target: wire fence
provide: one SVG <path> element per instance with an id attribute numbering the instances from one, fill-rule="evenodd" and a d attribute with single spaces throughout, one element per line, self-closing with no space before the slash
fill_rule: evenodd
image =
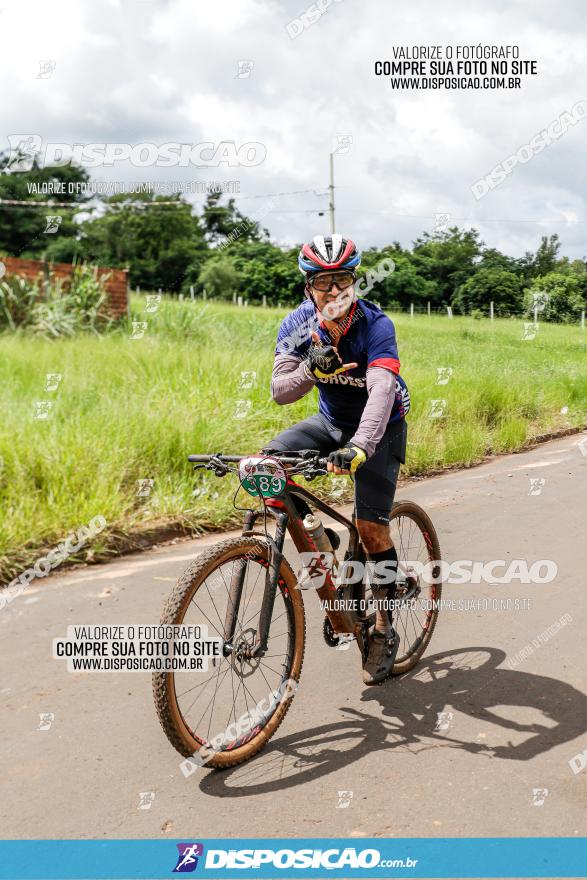
<path id="1" fill-rule="evenodd" d="M 450 319 L 457 317 L 470 317 L 481 320 L 487 319 L 492 321 L 501 317 L 496 314 L 495 304 L 491 301 L 485 309 L 473 308 L 464 313 L 455 312 L 451 306 L 438 306 L 431 303 L 413 303 L 408 307 L 394 303 L 384 307 L 378 300 L 370 300 L 382 310 L 400 314 L 408 315 L 413 318 L 425 316 L 429 317 L 440 316 Z M 293 305 L 285 301 L 269 302 L 267 296 L 263 295 L 261 300 L 252 301 L 240 295 L 233 294 L 232 298 L 217 298 L 209 296 L 205 289 L 197 296 L 194 285 L 190 285 L 188 294 L 180 293 L 177 297 L 179 301 L 198 301 L 217 302 L 241 308 L 256 307 L 268 308 L 269 307 L 286 308 Z M 512 320 L 532 320 L 534 324 L 538 324 L 540 320 L 545 320 L 542 315 L 543 307 L 537 306 L 530 312 L 511 316 Z M 585 329 L 586 311 L 582 310 L 577 316 L 575 321 L 569 323 L 578 323 L 583 331 Z M 159 288 L 157 292 L 160 296 L 175 296 Z M 137 295 L 141 294 L 140 286 L 136 286 L 135 291 Z"/>

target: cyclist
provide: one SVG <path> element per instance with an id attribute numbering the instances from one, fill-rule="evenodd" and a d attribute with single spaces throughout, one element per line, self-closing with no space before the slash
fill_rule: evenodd
<path id="1" fill-rule="evenodd" d="M 389 522 L 400 466 L 405 460 L 407 430 L 404 418 L 409 408 L 409 394 L 400 372 L 394 324 L 377 306 L 355 294 L 356 272 L 362 257 L 353 241 L 334 234 L 330 236 L 316 236 L 311 243 L 304 244 L 299 254 L 298 265 L 306 280 L 304 301 L 284 319 L 278 332 L 271 386 L 272 397 L 279 404 L 293 403 L 317 386 L 319 395 L 319 412 L 284 431 L 265 447 L 265 451 L 283 452 L 311 448 L 328 455 L 328 470 L 336 474 L 347 473 L 354 475 L 355 489 L 354 519 L 369 557 L 374 563 L 387 562 L 386 571 L 397 569 L 397 553 L 390 535 Z M 363 680 L 368 684 L 380 683 L 390 674 L 400 642 L 386 599 L 392 600 L 395 593 L 395 574 L 384 588 L 372 586 L 376 607 L 376 621 L 363 671 Z"/>

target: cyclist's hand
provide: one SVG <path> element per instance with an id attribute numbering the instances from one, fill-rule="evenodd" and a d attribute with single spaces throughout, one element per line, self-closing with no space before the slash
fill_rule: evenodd
<path id="1" fill-rule="evenodd" d="M 357 446 L 347 444 L 346 446 L 329 454 L 328 459 L 327 470 L 336 474 L 348 472 L 352 474 L 366 461 L 367 457 L 365 452 Z"/>
<path id="2" fill-rule="evenodd" d="M 325 378 L 345 371 L 357 367 L 357 363 L 353 363 L 343 364 L 336 347 L 331 345 L 324 345 L 316 331 L 311 332 L 312 344 L 308 353 L 308 370 L 317 378 Z"/>

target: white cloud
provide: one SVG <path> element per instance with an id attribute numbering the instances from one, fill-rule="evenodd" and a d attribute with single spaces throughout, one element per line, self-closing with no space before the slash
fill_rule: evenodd
<path id="1" fill-rule="evenodd" d="M 449 212 L 454 222 L 475 224 L 488 244 L 517 255 L 536 246 L 541 234 L 560 233 L 565 253 L 583 257 L 587 214 L 583 173 L 587 118 L 525 165 L 519 165 L 502 185 L 477 203 L 470 190 L 472 183 L 524 143 L 563 111 L 586 97 L 584 4 L 578 0 L 552 6 L 547 0 L 487 3 L 483 2 L 387 0 L 341 0 L 294 41 L 288 37 L 285 24 L 304 9 L 304 2 L 229 0 L 195 4 L 186 0 L 122 0 L 105 4 L 90 0 L 24 3 L 4 0 L 0 21 L 4 35 L 0 66 L 4 82 L 11 82 L 3 103 L 3 135 L 30 131 L 52 141 L 75 142 L 260 141 L 267 146 L 267 158 L 259 167 L 211 169 L 138 169 L 127 166 L 101 170 L 98 176 L 118 180 L 240 179 L 243 196 L 310 188 L 324 194 L 328 179 L 328 154 L 337 133 L 353 135 L 352 152 L 335 157 L 337 227 L 368 247 L 398 239 L 406 245 L 425 229 L 432 229 L 436 212 Z M 522 57 L 538 61 L 538 76 L 525 79 L 521 91 L 393 91 L 385 77 L 373 76 L 373 61 L 392 57 L 392 45 L 473 44 L 519 44 Z M 328 198 L 310 193 L 276 198 L 276 209 L 264 221 L 278 241 L 297 242 L 327 227 L 327 219 L 308 212 L 326 208 Z M 36 79 L 39 59 L 55 59 L 56 71 L 50 79 Z M 238 60 L 253 61 L 250 77 L 237 78 Z"/>

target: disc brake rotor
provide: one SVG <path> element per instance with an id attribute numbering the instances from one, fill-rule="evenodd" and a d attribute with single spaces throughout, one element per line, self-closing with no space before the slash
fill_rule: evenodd
<path id="1" fill-rule="evenodd" d="M 257 631 L 251 627 L 242 631 L 234 638 L 232 651 L 230 655 L 230 663 L 235 672 L 242 678 L 246 678 L 255 672 L 259 666 L 261 661 L 261 655 L 253 656 Z"/>

